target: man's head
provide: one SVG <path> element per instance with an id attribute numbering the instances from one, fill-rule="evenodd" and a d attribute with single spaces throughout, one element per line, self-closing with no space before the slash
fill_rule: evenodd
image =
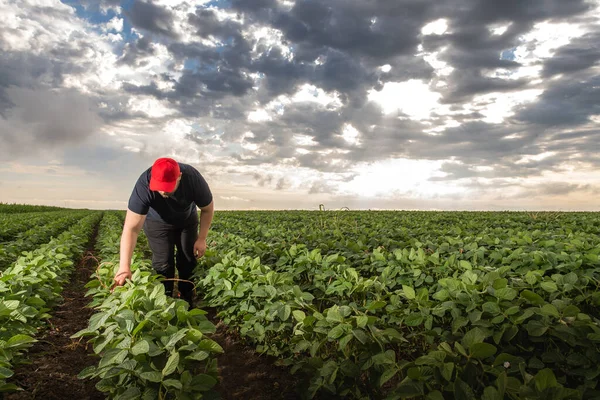
<path id="1" fill-rule="evenodd" d="M 166 198 L 171 196 L 176 190 L 180 182 L 181 177 L 181 173 L 179 165 L 176 161 L 170 158 L 159 158 L 154 163 L 151 170 L 151 177 L 149 185 L 150 190 L 159 192 L 160 195 Z"/>

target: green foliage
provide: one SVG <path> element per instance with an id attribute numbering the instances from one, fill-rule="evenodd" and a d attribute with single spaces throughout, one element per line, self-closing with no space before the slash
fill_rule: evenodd
<path id="1" fill-rule="evenodd" d="M 103 263 L 94 278 L 88 284 L 88 295 L 93 296 L 92 306 L 98 311 L 90 319 L 88 327 L 75 334 L 73 338 L 86 337 L 93 346 L 94 353 L 100 357 L 98 365 L 87 368 L 79 373 L 80 378 L 101 378 L 95 387 L 113 398 L 157 398 L 198 399 L 210 393 L 217 382 L 216 355 L 224 350 L 207 336 L 215 331 L 214 325 L 205 317 L 206 312 L 199 309 L 190 310 L 187 302 L 166 296 L 163 286 L 144 260 L 144 242 L 141 238 L 132 266 L 133 276 L 130 282 L 111 293 L 109 289 L 118 263 L 119 253 L 119 240 L 122 224 L 116 213 L 107 213 L 100 227 L 98 246 Z"/>
<path id="2" fill-rule="evenodd" d="M 14 385 L 5 381 L 13 375 L 12 367 L 17 363 L 22 362 L 26 351 L 35 341 L 34 337 L 38 329 L 42 327 L 49 316 L 48 312 L 60 299 L 60 294 L 73 269 L 75 259 L 81 256 L 92 233 L 93 227 L 100 219 L 102 213 L 87 213 L 87 216 L 82 219 L 69 230 L 36 249 L 18 258 L 14 265 L 0 273 L 0 393 L 19 389 Z"/>
<path id="3" fill-rule="evenodd" d="M 68 211 L 66 212 L 60 212 L 46 213 L 39 217 L 35 217 L 30 219 L 20 218 L 14 221 L 15 216 L 11 215 L 7 218 L 0 218 L 0 237 L 8 235 L 14 229 L 28 227 L 30 228 L 12 236 L 10 241 L 0 243 L 0 271 L 4 270 L 18 258 L 24 252 L 36 249 L 40 244 L 48 242 L 52 238 L 57 236 L 68 229 L 83 217 L 90 214 L 85 211 Z"/>
<path id="4" fill-rule="evenodd" d="M 599 276 L 600 226 L 597 213 L 549 214 L 502 213 L 336 212 L 327 227 L 327 212 L 220 212 L 209 237 L 210 246 L 196 273 L 208 305 L 219 308 L 219 317 L 255 345 L 258 351 L 278 357 L 295 372 L 302 372 L 309 380 L 307 394 L 312 397 L 321 391 L 350 398 L 475 398 L 580 399 L 598 396 L 597 378 L 600 374 Z"/>

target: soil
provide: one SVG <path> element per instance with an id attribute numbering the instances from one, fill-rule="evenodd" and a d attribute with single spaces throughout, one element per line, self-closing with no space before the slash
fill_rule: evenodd
<path id="1" fill-rule="evenodd" d="M 22 400 L 43 399 L 47 400 L 80 399 L 96 400 L 106 398 L 103 394 L 95 389 L 95 381 L 77 379 L 77 375 L 86 367 L 97 364 L 98 360 L 93 354 L 91 347 L 87 348 L 85 340 L 71 339 L 71 335 L 88 326 L 88 322 L 94 310 L 86 307 L 91 299 L 85 297 L 86 290 L 84 286 L 89 280 L 95 269 L 95 260 L 89 257 L 84 257 L 77 266 L 62 294 L 64 300 L 55 310 L 51 311 L 52 317 L 49 321 L 49 327 L 37 337 L 38 341 L 28 352 L 29 364 L 19 366 L 15 372 L 11 382 L 25 389 L 17 393 L 5 395 L 5 400 Z M 94 254 L 94 249 L 97 233 L 97 227 L 86 251 L 86 255 Z"/>
<path id="2" fill-rule="evenodd" d="M 38 335 L 38 342 L 27 352 L 30 363 L 18 366 L 11 382 L 21 387 L 23 391 L 5 395 L 4 400 L 30 400 L 34 399 L 57 400 L 69 399 L 94 400 L 105 399 L 105 395 L 95 389 L 96 381 L 78 379 L 77 375 L 87 366 L 96 365 L 98 360 L 93 354 L 91 346 L 86 346 L 85 340 L 71 339 L 71 335 L 86 327 L 94 310 L 87 307 L 91 299 L 85 297 L 85 286 L 96 267 L 96 260 L 88 255 L 95 255 L 94 247 L 97 234 L 97 228 L 83 258 L 80 262 L 63 292 L 63 301 L 53 312 L 47 329 Z M 217 318 L 215 309 L 204 309 L 210 312 L 208 316 L 216 326 L 217 332 L 210 337 L 223 347 L 224 353 L 218 357 L 218 365 L 220 381 L 215 390 L 223 400 L 237 399 L 250 400 L 291 400 L 302 399 L 298 392 L 301 384 L 299 378 L 290 374 L 289 369 L 275 365 L 276 358 L 259 354 L 250 346 L 245 344 L 235 332 L 229 331 L 227 326 Z"/>
<path id="3" fill-rule="evenodd" d="M 217 330 L 215 334 L 211 335 L 211 339 L 220 344 L 224 351 L 217 359 L 220 382 L 215 388 L 223 400 L 237 399 L 252 400 L 291 400 L 302 399 L 298 393 L 300 380 L 295 376 L 290 374 L 289 369 L 275 365 L 276 358 L 259 354 L 251 347 L 244 344 L 242 339 L 234 332 L 229 331 L 228 327 L 216 317 L 216 310 L 204 308 L 208 313 L 207 317 L 216 325 Z"/>

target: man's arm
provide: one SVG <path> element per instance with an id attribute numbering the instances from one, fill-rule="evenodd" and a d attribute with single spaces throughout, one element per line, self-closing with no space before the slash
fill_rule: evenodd
<path id="1" fill-rule="evenodd" d="M 194 255 L 198 258 L 203 256 L 206 250 L 206 240 L 208 235 L 209 229 L 211 225 L 214 214 L 214 203 L 212 200 L 211 203 L 206 206 L 201 208 L 199 234 L 198 238 L 194 246 Z"/>
<path id="2" fill-rule="evenodd" d="M 114 277 L 115 285 L 120 286 L 124 284 L 126 280 L 132 276 L 130 267 L 133 254 L 137 241 L 138 236 L 143 226 L 146 216 L 146 215 L 137 214 L 128 209 L 126 215 L 120 243 L 120 262 L 119 269 Z"/>

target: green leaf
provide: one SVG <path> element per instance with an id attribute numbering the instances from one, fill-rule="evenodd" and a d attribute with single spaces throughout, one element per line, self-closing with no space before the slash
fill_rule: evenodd
<path id="1" fill-rule="evenodd" d="M 580 310 L 579 308 L 573 305 L 569 305 L 563 309 L 562 312 L 565 317 L 575 317 L 579 314 Z"/>
<path id="2" fill-rule="evenodd" d="M 343 335 L 344 335 L 345 331 L 344 324 L 341 324 L 334 327 L 334 328 L 330 330 L 328 334 L 328 338 L 333 339 L 337 339 Z"/>
<path id="3" fill-rule="evenodd" d="M 284 305 L 284 306 L 280 308 L 278 314 L 279 318 L 283 321 L 287 321 L 290 317 L 291 313 L 291 307 L 288 305 Z"/>
<path id="4" fill-rule="evenodd" d="M 507 287 L 508 280 L 504 278 L 502 278 L 494 280 L 492 287 L 497 290 Z"/>
<path id="5" fill-rule="evenodd" d="M 482 310 L 485 312 L 487 312 L 493 315 L 495 315 L 501 312 L 500 309 L 500 308 L 497 303 L 493 302 L 487 302 L 482 305 Z"/>
<path id="6" fill-rule="evenodd" d="M 464 336 L 461 342 L 465 348 L 469 349 L 475 344 L 483 342 L 487 336 L 484 331 L 477 327 L 467 332 Z"/>
<path id="7" fill-rule="evenodd" d="M 507 287 L 495 291 L 495 294 L 498 299 L 512 301 L 517 295 L 517 291 L 511 288 Z"/>
<path id="8" fill-rule="evenodd" d="M 145 340 L 142 340 L 138 342 L 131 348 L 131 353 L 135 356 L 148 353 L 150 349 L 149 343 Z"/>
<path id="9" fill-rule="evenodd" d="M 452 322 L 452 332 L 455 333 L 461 328 L 469 324 L 469 319 L 463 316 L 462 316 L 455 318 Z"/>
<path id="10" fill-rule="evenodd" d="M 115 397 L 114 396 L 114 400 L 132 400 L 140 397 L 141 395 L 141 390 L 136 387 L 129 387 L 126 391 L 119 395 Z"/>
<path id="11" fill-rule="evenodd" d="M 348 344 L 354 337 L 352 334 L 348 334 L 343 337 L 343 338 L 339 340 L 339 349 L 343 351 L 346 347 Z"/>
<path id="12" fill-rule="evenodd" d="M 186 357 L 186 359 L 189 359 L 198 361 L 202 361 L 208 358 L 209 357 L 209 353 L 205 351 L 201 350 L 197 351 L 196 351 Z"/>
<path id="13" fill-rule="evenodd" d="M 198 374 L 200 375 L 195 375 L 193 378 L 192 386 L 196 388 L 201 389 L 205 391 L 211 389 L 215 384 L 216 386 L 217 381 L 214 377 L 206 374 Z"/>
<path id="14" fill-rule="evenodd" d="M 133 336 L 134 336 L 140 331 L 144 328 L 145 325 L 149 323 L 149 321 L 150 320 L 146 319 L 142 321 L 141 321 L 135 329 L 133 330 L 132 335 Z"/>
<path id="15" fill-rule="evenodd" d="M 411 287 L 410 286 L 402 285 L 402 287 L 404 294 L 406 298 L 411 300 L 416 298 L 416 294 L 414 289 Z"/>
<path id="16" fill-rule="evenodd" d="M 165 380 L 161 383 L 166 387 L 171 387 L 181 391 L 182 388 L 182 383 L 179 381 L 175 379 L 169 379 Z"/>
<path id="17" fill-rule="evenodd" d="M 526 328 L 529 334 L 529 335 L 537 337 L 541 336 L 548 330 L 548 326 L 544 325 L 542 322 L 535 320 L 531 320 L 533 321 L 529 321 L 526 325 Z"/>
<path id="18" fill-rule="evenodd" d="M 9 378 L 12 376 L 13 376 L 14 372 L 9 369 L 2 367 L 0 367 L 0 379 L 4 379 Z"/>
<path id="19" fill-rule="evenodd" d="M 542 289 L 550 293 L 552 293 L 558 290 L 556 283 L 549 281 L 545 281 L 540 284 L 540 285 Z"/>
<path id="20" fill-rule="evenodd" d="M 327 310 L 327 313 L 326 320 L 330 322 L 335 322 L 339 323 L 343 322 L 343 318 L 340 312 L 339 313 L 339 308 L 338 306 L 334 306 Z"/>
<path id="21" fill-rule="evenodd" d="M 471 348 L 471 353 L 472 357 L 479 359 L 487 358 L 493 356 L 497 352 L 497 348 L 494 345 L 486 343 L 475 343 Z"/>
<path id="22" fill-rule="evenodd" d="M 422 314 L 416 312 L 409 315 L 404 319 L 404 323 L 408 326 L 416 326 L 420 325 L 423 321 L 424 318 Z"/>
<path id="23" fill-rule="evenodd" d="M 383 373 L 380 378 L 379 385 L 381 387 L 393 377 L 395 376 L 398 371 L 398 369 L 394 367 L 391 368 L 387 369 L 383 372 Z"/>
<path id="24" fill-rule="evenodd" d="M 210 339 L 204 339 L 198 343 L 198 349 L 200 350 L 204 350 L 215 353 L 223 353 L 223 348 L 216 342 Z"/>
<path id="25" fill-rule="evenodd" d="M 405 378 L 397 387 L 394 393 L 396 395 L 400 398 L 410 399 L 419 396 L 423 395 L 422 383 L 413 381 L 409 378 Z"/>
<path id="26" fill-rule="evenodd" d="M 455 366 L 453 362 L 447 362 L 449 363 L 444 363 L 443 366 L 440 371 L 443 378 L 450 382 L 452 381 L 452 375 Z"/>
<path id="27" fill-rule="evenodd" d="M 5 348 L 9 348 L 20 347 L 24 345 L 36 342 L 36 340 L 29 336 L 21 334 L 17 334 L 19 335 L 12 336 L 6 343 Z"/>
<path id="28" fill-rule="evenodd" d="M 153 371 L 149 372 L 144 372 L 140 374 L 140 377 L 149 381 L 157 383 L 162 381 L 163 377 L 162 373 L 157 371 Z"/>
<path id="29" fill-rule="evenodd" d="M 367 325 L 368 321 L 368 317 L 366 316 L 357 316 L 356 319 L 357 327 L 359 328 L 363 328 Z"/>
<path id="30" fill-rule="evenodd" d="M 168 349 L 169 349 L 175 346 L 177 342 L 178 342 L 186 336 L 188 330 L 189 329 L 185 328 L 176 332 L 169 337 L 168 343 L 164 346 Z"/>
<path id="31" fill-rule="evenodd" d="M 468 356 L 465 349 L 460 343 L 456 342 L 454 343 L 456 351 L 462 355 L 466 357 L 468 357 Z"/>
<path id="32" fill-rule="evenodd" d="M 521 293 L 521 297 L 525 299 L 531 303 L 531 304 L 539 306 L 544 304 L 546 302 L 545 301 L 542 297 L 535 293 L 529 290 L 523 290 Z"/>
<path id="33" fill-rule="evenodd" d="M 368 305 L 367 310 L 372 311 L 376 311 L 374 310 L 380 309 L 386 306 L 388 304 L 384 301 L 373 301 Z"/>
<path id="34" fill-rule="evenodd" d="M 505 313 L 510 316 L 511 315 L 513 315 L 519 312 L 520 311 L 520 307 L 518 306 L 514 306 L 505 310 Z"/>
<path id="35" fill-rule="evenodd" d="M 172 374 L 176 369 L 179 363 L 180 357 L 178 352 L 173 352 L 175 353 L 172 353 L 162 371 L 162 373 L 163 377 Z"/>
<path id="36" fill-rule="evenodd" d="M 429 393 L 428 394 L 426 398 L 426 400 L 444 400 L 444 398 L 441 392 L 437 390 L 436 390 Z"/>
<path id="37" fill-rule="evenodd" d="M 457 377 L 454 383 L 454 400 L 477 400 L 470 386 L 459 378 Z"/>
<path id="38" fill-rule="evenodd" d="M 299 322 L 303 322 L 306 317 L 305 313 L 303 311 L 299 310 L 294 310 L 293 313 L 292 312 L 294 318 Z"/>
<path id="39" fill-rule="evenodd" d="M 460 268 L 467 270 L 472 270 L 472 266 L 470 262 L 465 260 L 461 260 L 459 263 Z"/>
<path id="40" fill-rule="evenodd" d="M 503 399 L 500 395 L 500 394 L 496 388 L 491 386 L 487 386 L 484 390 L 481 400 L 503 400 Z"/>
<path id="41" fill-rule="evenodd" d="M 552 316 L 556 318 L 560 318 L 560 315 L 557 309 L 554 305 L 550 304 L 545 304 L 541 309 L 542 314 L 548 316 Z"/>
<path id="42" fill-rule="evenodd" d="M 434 294 L 432 297 L 436 300 L 440 301 L 441 302 L 445 301 L 449 296 L 449 294 L 448 290 L 444 289 L 442 289 Z"/>
<path id="43" fill-rule="evenodd" d="M 352 331 L 353 335 L 357 338 L 357 340 L 363 344 L 366 344 L 369 340 L 369 336 L 361 329 L 355 329 Z"/>
<path id="44" fill-rule="evenodd" d="M 547 368 L 540 371 L 536 374 L 534 379 L 537 390 L 541 392 L 542 391 L 548 388 L 557 387 L 558 383 L 554 374 L 552 370 Z"/>

